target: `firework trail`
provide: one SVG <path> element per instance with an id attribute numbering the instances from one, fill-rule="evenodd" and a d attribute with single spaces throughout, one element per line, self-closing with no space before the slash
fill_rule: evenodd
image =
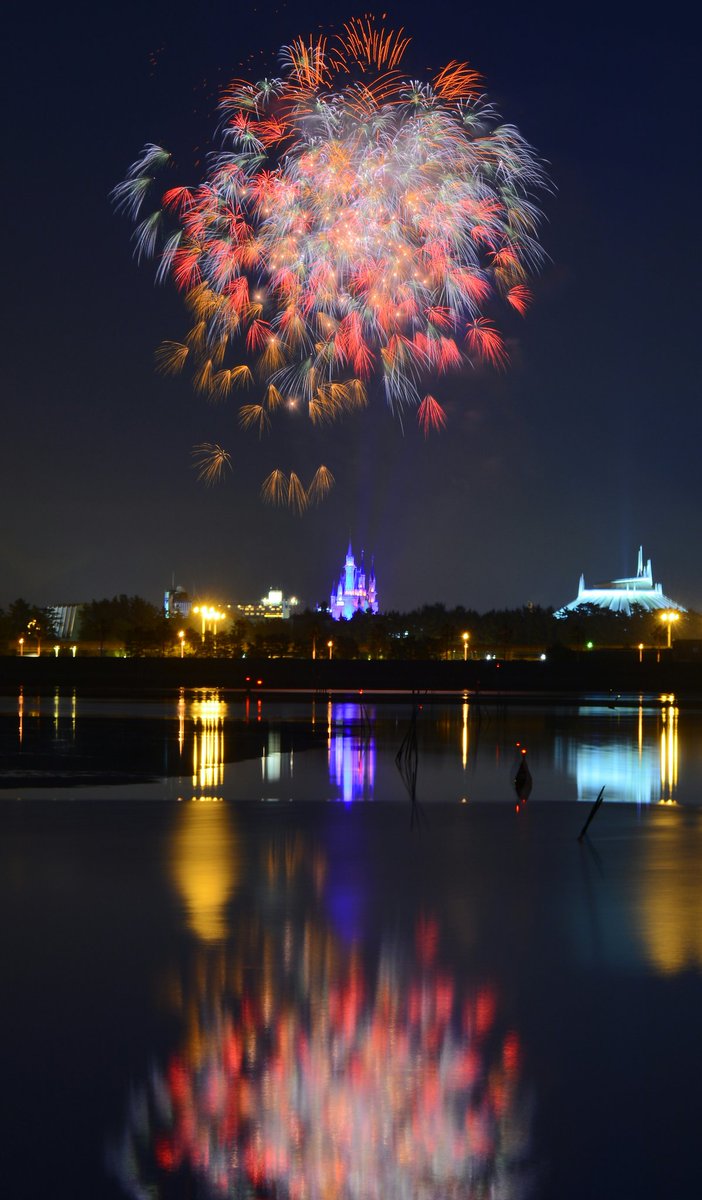
<path id="1" fill-rule="evenodd" d="M 231 470 L 231 459 L 229 453 L 219 445 L 214 443 L 203 443 L 194 447 L 192 454 L 194 465 L 198 473 L 197 478 L 208 486 L 212 485 L 220 480 L 227 469 Z"/>
<path id="2" fill-rule="evenodd" d="M 156 355 L 158 368 L 167 373 L 191 369 L 196 390 L 220 401 L 239 388 L 255 393 L 239 409 L 239 426 L 264 436 L 276 411 L 293 406 L 314 424 L 325 424 L 383 397 L 395 414 L 414 408 L 424 436 L 446 425 L 446 412 L 435 393 L 441 377 L 481 360 L 499 368 L 506 363 L 505 345 L 491 315 L 501 301 L 523 316 L 531 299 L 528 282 L 542 260 L 534 195 L 547 185 L 539 160 L 514 126 L 503 124 L 481 91 L 481 78 L 468 64 L 452 61 L 427 83 L 411 79 L 400 68 L 410 39 L 364 18 L 351 20 L 336 37 L 299 38 L 282 50 L 280 78 L 231 82 L 222 99 L 221 150 L 211 156 L 207 175 L 198 185 L 169 187 L 156 211 L 142 215 L 158 172 L 170 164 L 170 154 L 150 143 L 112 194 L 116 204 L 135 220 L 135 257 L 156 257 L 158 281 L 171 278 L 184 295 L 193 325 L 183 342 L 165 342 Z M 298 475 L 277 470 L 264 482 L 262 494 L 279 504 L 283 495 L 297 512 L 306 508 L 308 495 Z M 332 476 L 325 470 L 314 500 L 328 490 Z"/>

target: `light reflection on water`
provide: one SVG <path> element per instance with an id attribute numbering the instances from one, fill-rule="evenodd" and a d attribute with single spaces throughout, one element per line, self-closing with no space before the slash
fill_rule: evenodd
<path id="1" fill-rule="evenodd" d="M 101 783 L 129 783 L 129 772 L 153 783 L 154 799 L 161 779 L 164 798 L 211 796 L 245 800 L 405 801 L 406 794 L 394 762 L 409 725 L 413 707 L 408 700 L 382 704 L 328 700 L 284 704 L 259 695 L 244 698 L 213 690 L 180 691 L 177 697 L 148 701 L 86 699 L 75 695 L 29 696 L 21 690 L 14 698 L 0 698 L 0 726 L 7 765 L 0 775 L 11 775 L 14 795 L 23 786 L 41 788 L 43 775 L 69 777 L 74 764 L 77 787 L 99 774 L 101 746 L 107 735 L 129 724 L 129 737 L 142 736 L 149 745 L 143 756 L 131 755 L 126 738 L 103 767 Z M 623 702 L 552 706 L 545 704 L 487 706 L 467 696 L 453 704 L 427 701 L 417 704 L 418 798 L 423 802 L 514 802 L 513 780 L 521 749 L 526 748 L 534 785 L 531 800 L 576 800 L 591 803 L 604 785 L 607 803 L 699 805 L 702 797 L 702 713 L 679 706 L 674 696 L 666 695 Z"/>
<path id="2" fill-rule="evenodd" d="M 225 751 L 224 746 L 224 721 L 227 714 L 227 706 L 217 691 L 198 694 L 189 707 L 193 729 L 193 766 L 192 785 L 202 793 L 214 788 L 220 788 L 224 780 Z M 179 696 L 179 746 L 182 746 L 181 735 L 181 699 Z"/>
<path id="3" fill-rule="evenodd" d="M 223 803 L 214 799 L 204 805 L 196 799 L 179 807 L 177 824 L 173 835 L 171 858 L 171 874 L 183 900 L 189 929 L 204 942 L 218 941 L 226 935 L 226 906 L 236 888 L 239 872 L 239 860 L 238 849 L 229 816 Z"/>
<path id="4" fill-rule="evenodd" d="M 330 873 L 324 852 L 299 834 L 269 838 L 247 870 L 257 898 L 253 908 L 234 904 L 228 930 L 224 913 L 238 881 L 223 868 L 222 842 L 238 876 L 247 871 L 230 810 L 223 806 L 184 805 L 172 847 L 173 871 L 196 940 L 184 975 L 168 991 L 180 1015 L 182 1033 L 177 1048 L 136 1088 L 116 1165 L 122 1183 L 133 1196 L 161 1195 L 165 1180 L 177 1178 L 185 1195 L 188 1177 L 204 1183 L 208 1195 L 280 1195 L 302 1200 L 442 1200 L 459 1196 L 516 1198 L 522 1195 L 528 1148 L 528 1124 L 519 1033 L 505 1021 L 495 986 L 459 983 L 441 955 L 441 931 L 435 919 L 419 915 L 413 946 L 384 943 L 373 961 L 355 944 L 341 940 L 328 918 Z M 216 919 L 211 891 L 200 888 L 207 873 L 218 880 Z"/>
<path id="5" fill-rule="evenodd" d="M 374 799 L 375 765 L 376 754 L 374 729 L 375 709 L 352 703 L 334 703 L 330 700 L 327 707 L 327 736 L 330 779 L 338 789 L 340 798 L 346 803 L 353 801 Z"/>
<path id="6" fill-rule="evenodd" d="M 638 804 L 674 803 L 676 799 L 679 763 L 678 708 L 673 698 L 665 697 L 653 713 L 641 703 L 636 708 L 612 710 L 596 706 L 584 706 L 578 711 L 582 721 L 583 737 L 575 738 L 570 732 L 557 740 L 555 751 L 570 777 L 575 777 L 578 800 L 592 800 L 602 786 L 606 786 L 606 800 Z M 590 738 L 586 732 L 591 721 L 596 723 L 596 737 Z"/>
<path id="7" fill-rule="evenodd" d="M 643 859 L 643 872 L 636 910 L 640 932 L 650 966 L 659 974 L 670 975 L 702 968 L 702 874 L 699 867 L 702 862 L 702 829 L 697 821 L 694 825 L 674 821 L 666 827 L 664 836 L 646 841 Z"/>
<path id="8" fill-rule="evenodd" d="M 185 696 L 182 757 L 188 801 L 168 803 L 0 803 L 0 944 L 6 964 L 0 1049 L 7 1098 L 5 1179 L 7 1195 L 75 1200 L 177 1200 L 222 1196 L 344 1200 L 461 1200 L 487 1197 L 579 1200 L 694 1196 L 698 1189 L 699 1008 L 702 1001 L 702 810 L 677 804 L 605 805 L 584 844 L 576 840 L 585 814 L 568 804 L 527 804 L 518 817 L 509 804 L 436 804 L 422 825 L 411 828 L 407 806 L 384 804 L 236 805 L 192 786 L 193 739 L 205 729 L 192 712 Z M 644 750 L 672 727 L 654 706 L 613 717 L 609 712 L 474 714 L 460 705 L 421 717 L 420 778 L 446 781 L 501 778 L 513 758 L 517 731 L 529 745 L 537 789 L 546 775 L 555 739 L 584 723 L 589 743 L 614 727 L 622 742 Z M 288 734 L 264 704 L 257 752 L 248 762 L 225 763 L 224 780 L 245 767 L 261 787 L 261 759 L 280 753 L 280 779 L 265 781 L 266 790 L 328 777 L 346 735 L 356 756 L 365 721 L 373 726 L 376 797 L 388 784 L 382 772 L 407 727 L 407 710 L 333 711 L 331 744 L 326 703 L 319 708 L 320 745 L 296 750 L 292 777 Z M 679 789 L 697 775 L 695 715 L 681 710 Z M 25 729 L 46 718 L 53 737 L 52 697 L 42 716 L 25 698 Z M 224 757 L 240 737 L 227 699 Z M 176 754 L 180 754 L 175 696 L 169 715 Z M 58 723 L 69 735 L 69 702 Z"/>

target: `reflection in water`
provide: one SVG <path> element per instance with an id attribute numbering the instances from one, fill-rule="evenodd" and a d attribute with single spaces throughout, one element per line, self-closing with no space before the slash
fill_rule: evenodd
<path id="1" fill-rule="evenodd" d="M 374 729 L 375 711 L 353 703 L 334 703 L 330 701 L 328 705 L 327 731 L 328 735 L 328 755 L 330 779 L 340 790 L 341 799 L 347 803 L 356 800 L 370 800 L 374 798 L 376 754 Z"/>
<path id="2" fill-rule="evenodd" d="M 269 782 L 279 782 L 281 778 L 282 752 L 281 748 L 282 740 L 280 730 L 272 729 L 268 733 L 266 745 L 261 760 L 262 779 Z"/>
<path id="3" fill-rule="evenodd" d="M 463 770 L 466 770 L 468 762 L 469 734 L 469 703 L 464 699 L 462 705 L 461 747 L 461 759 Z"/>
<path id="4" fill-rule="evenodd" d="M 171 873 L 183 901 L 190 930 L 205 943 L 223 939 L 227 936 L 226 905 L 238 882 L 238 847 L 228 808 L 221 802 L 208 798 L 194 799 L 179 806 L 178 821 L 171 845 Z"/>
<path id="5" fill-rule="evenodd" d="M 661 697 L 664 706 L 652 712 L 640 703 L 636 711 L 636 725 L 634 729 L 630 712 L 622 709 L 606 714 L 612 718 L 608 727 L 599 726 L 600 737 L 589 737 L 583 732 L 579 738 L 564 738 L 556 744 L 556 755 L 561 757 L 569 774 L 575 774 L 578 800 L 592 801 L 602 786 L 606 785 L 606 800 L 638 804 L 675 803 L 678 784 L 678 710 L 673 696 Z M 580 717 L 591 719 L 605 714 L 590 706 L 580 709 Z"/>
<path id="6" fill-rule="evenodd" d="M 62 697 L 58 686 L 54 691 L 51 706 L 51 719 L 53 742 L 66 740 L 67 728 L 66 716 L 69 717 L 71 741 L 75 742 L 77 710 L 77 697 L 75 687 L 71 692 L 70 697 Z M 19 687 L 17 699 L 17 745 L 22 748 L 25 731 L 25 699 L 23 687 Z M 36 724 L 46 713 L 46 704 L 42 702 L 41 697 L 37 697 L 28 714 Z"/>
<path id="7" fill-rule="evenodd" d="M 160 785 L 178 776 L 178 794 L 248 799 L 307 800 L 327 793 L 348 802 L 356 800 L 406 800 L 396 762 L 408 716 L 407 702 L 368 705 L 357 702 L 306 703 L 284 704 L 257 695 L 224 702 L 218 690 L 185 690 L 163 702 L 77 698 L 75 694 L 28 695 L 20 689 L 0 707 L 0 750 L 6 753 L 4 776 L 12 776 L 12 786 L 42 787 L 62 776 L 75 790 L 99 775 L 115 785 L 142 774 Z M 459 702 L 417 706 L 417 740 L 423 799 L 450 802 L 512 802 L 514 771 L 510 770 L 515 744 L 528 745 L 536 801 L 577 799 L 591 804 L 604 785 L 606 803 L 699 805 L 702 792 L 702 713 L 689 707 L 680 716 L 675 697 L 664 694 L 655 701 L 582 704 L 579 708 L 540 705 L 485 708 L 463 696 Z M 124 759 L 121 721 L 125 721 L 134 754 Z"/>
<path id="8" fill-rule="evenodd" d="M 186 713 L 185 690 L 182 686 L 179 690 L 179 695 L 177 708 L 178 724 L 178 741 L 179 751 L 182 756 L 185 739 L 185 717 Z"/>
<path id="9" fill-rule="evenodd" d="M 660 783 L 661 793 L 660 798 L 662 803 L 674 803 L 678 779 L 678 709 L 674 703 L 674 697 L 670 696 L 668 705 L 662 710 L 662 721 L 660 755 Z"/>
<path id="10" fill-rule="evenodd" d="M 702 829 L 698 823 L 683 825 L 674 820 L 659 837 L 648 838 L 644 845 L 645 863 L 639 905 L 641 930 L 650 963 L 659 973 L 670 974 L 702 967 L 702 875 L 699 870 L 702 859 Z"/>
<path id="11" fill-rule="evenodd" d="M 202 694 L 190 704 L 195 733 L 193 747 L 193 786 L 203 790 L 210 788 L 221 787 L 224 779 L 224 736 L 223 725 L 227 709 L 226 703 L 219 698 L 219 692 L 202 692 Z"/>
<path id="12" fill-rule="evenodd" d="M 260 893 L 256 913 L 238 921 L 232 943 L 197 949 L 184 982 L 170 993 L 178 997 L 184 1032 L 180 1047 L 134 1098 L 119 1158 L 119 1175 L 133 1197 L 178 1196 L 197 1194 L 244 1197 L 289 1197 L 295 1200 L 439 1200 L 521 1196 L 527 1129 L 520 1101 L 520 1048 L 517 1034 L 502 1025 L 493 989 L 462 987 L 438 961 L 439 928 L 432 920 L 419 921 L 414 952 L 383 949 L 373 970 L 364 961 L 358 945 L 348 951 L 333 935 L 323 912 L 325 863 L 297 837 L 272 840 L 254 878 Z M 183 814 L 222 813 L 225 806 L 189 805 Z"/>

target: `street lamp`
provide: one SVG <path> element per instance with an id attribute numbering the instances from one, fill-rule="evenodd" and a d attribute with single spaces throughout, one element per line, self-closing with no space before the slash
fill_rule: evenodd
<path id="1" fill-rule="evenodd" d="M 192 610 L 194 614 L 200 613 L 201 617 L 201 639 L 204 644 L 205 638 L 205 632 L 206 610 L 205 606 L 194 606 Z"/>
<path id="2" fill-rule="evenodd" d="M 217 629 L 217 623 L 227 615 L 212 606 L 203 605 L 193 607 L 193 613 L 199 613 L 201 620 L 201 639 L 204 644 L 207 624 L 212 622 L 215 641 L 216 643 Z"/>
<path id="3" fill-rule="evenodd" d="M 661 613 L 661 620 L 666 623 L 667 629 L 667 648 L 671 649 L 672 624 L 680 619 L 680 615 L 677 611 L 669 610 Z"/>
<path id="4" fill-rule="evenodd" d="M 329 659 L 331 660 L 332 659 L 333 647 L 333 641 L 329 640 L 327 643 L 328 650 L 329 654 Z"/>
<path id="5" fill-rule="evenodd" d="M 18 640 L 19 644 L 20 656 L 23 656 L 24 648 L 24 637 L 20 637 Z"/>
<path id="6" fill-rule="evenodd" d="M 467 657 L 469 636 L 470 636 L 468 632 L 463 632 L 461 636 L 462 636 L 463 646 L 463 656 L 464 662 L 467 661 Z"/>
<path id="7" fill-rule="evenodd" d="M 177 635 L 179 639 L 180 643 L 180 656 L 182 660 L 184 656 L 184 644 L 185 632 L 182 630 L 180 630 Z"/>
<path id="8" fill-rule="evenodd" d="M 27 626 L 27 633 L 33 633 L 37 640 L 37 657 L 40 657 L 41 647 L 41 628 L 36 619 L 32 619 Z"/>

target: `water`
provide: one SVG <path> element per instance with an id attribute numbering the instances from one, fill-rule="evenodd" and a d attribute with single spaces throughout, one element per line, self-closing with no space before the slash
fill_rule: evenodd
<path id="1" fill-rule="evenodd" d="M 408 791 L 394 760 L 410 728 L 413 706 L 410 701 L 388 703 L 305 701 L 291 704 L 204 690 L 142 700 L 80 698 L 74 695 L 0 697 L 0 797 L 78 797 L 89 785 L 91 798 L 190 799 L 193 795 L 219 799 L 268 801 L 357 800 L 406 801 Z M 454 704 L 436 704 L 427 699 L 416 706 L 417 798 L 424 802 L 496 802 L 514 800 L 513 781 L 522 752 L 526 752 L 534 780 L 533 799 L 593 801 L 604 785 L 607 801 L 646 805 L 660 801 L 698 807 L 702 797 L 702 710 L 679 708 L 673 696 L 584 701 L 570 706 L 515 703 L 490 706 L 458 698 Z"/>
<path id="2" fill-rule="evenodd" d="M 272 705 L 202 693 L 137 702 L 62 697 L 7 698 L 0 705 L 4 784 L 0 815 L 0 948 L 3 976 L 0 1042 L 5 1100 L 3 1173 L 8 1196 L 20 1198 L 269 1196 L 374 1200 L 486 1197 L 560 1199 L 686 1197 L 698 1194 L 697 1114 L 702 948 L 700 715 L 667 699 L 566 709 L 535 705 L 488 710 L 426 704 L 416 715 L 417 774 L 414 804 L 394 761 L 412 726 L 410 705 Z M 525 746 L 534 781 L 532 798 L 518 809 L 511 780 Z M 601 785 L 607 797 L 583 843 L 576 837 Z"/>

